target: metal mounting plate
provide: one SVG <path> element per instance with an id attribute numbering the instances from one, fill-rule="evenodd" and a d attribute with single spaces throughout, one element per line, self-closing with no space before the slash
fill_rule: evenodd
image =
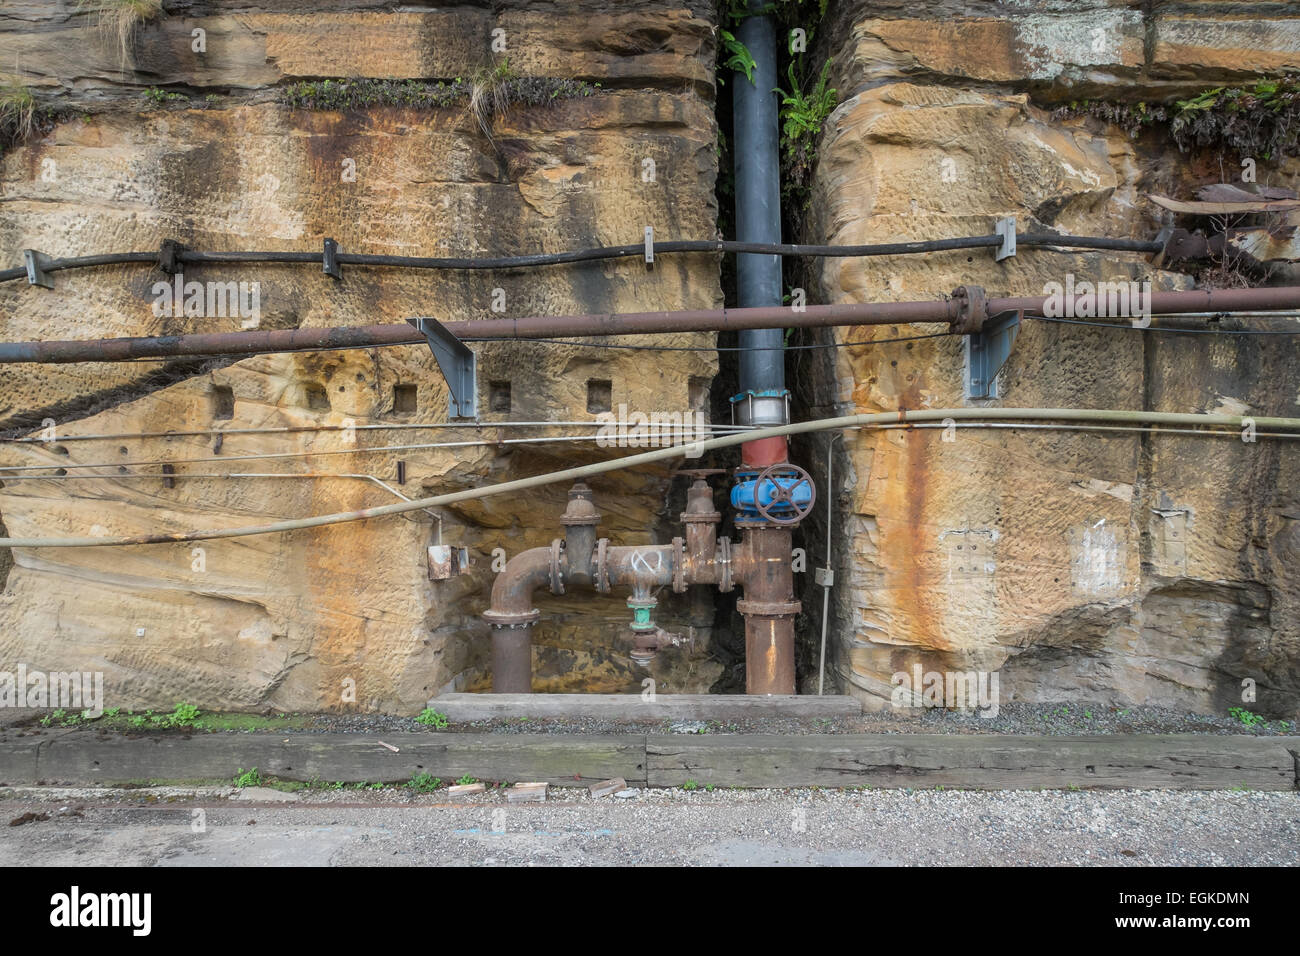
<path id="1" fill-rule="evenodd" d="M 54 289 L 53 279 L 47 271 L 48 267 L 52 261 L 50 257 L 36 250 L 26 248 L 23 252 L 26 271 L 29 284 L 38 286 L 48 289 Z"/>
<path id="2" fill-rule="evenodd" d="M 1016 253 L 1017 226 L 1015 217 L 1007 217 L 997 221 L 995 225 L 995 231 L 1002 243 L 995 254 L 995 261 L 1000 262 L 1007 258 L 1014 257 Z"/>
<path id="3" fill-rule="evenodd" d="M 406 320 L 424 335 L 443 375 L 448 384 L 450 394 L 449 413 L 451 417 L 477 418 L 477 408 L 476 354 L 434 318 L 420 317 Z"/>
<path id="4" fill-rule="evenodd" d="M 998 397 L 997 377 L 1009 358 L 1021 324 L 1021 313 L 1015 312 L 989 317 L 982 332 L 969 334 L 966 339 L 966 374 L 965 391 L 967 399 L 993 399 Z"/>

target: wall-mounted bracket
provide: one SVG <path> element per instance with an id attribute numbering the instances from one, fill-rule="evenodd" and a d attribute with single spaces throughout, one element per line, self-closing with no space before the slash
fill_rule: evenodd
<path id="1" fill-rule="evenodd" d="M 176 240 L 164 239 L 160 246 L 157 262 L 157 268 L 166 274 L 174 276 L 183 270 L 183 266 L 180 260 L 180 254 L 186 251 L 186 247 Z"/>
<path id="2" fill-rule="evenodd" d="M 992 399 L 998 397 L 997 376 L 1008 360 L 1021 324 L 1022 315 L 1018 311 L 991 316 L 985 323 L 981 332 L 969 334 L 966 339 L 966 370 L 965 393 L 967 399 Z"/>
<path id="3" fill-rule="evenodd" d="M 653 269 L 654 259 L 654 231 L 652 226 L 646 226 L 644 229 L 644 259 L 648 269 Z"/>
<path id="4" fill-rule="evenodd" d="M 1016 217 L 1007 217 L 997 221 L 995 225 L 995 232 L 1002 242 L 995 255 L 995 260 L 999 262 L 1016 255 Z"/>
<path id="5" fill-rule="evenodd" d="M 23 252 L 26 271 L 29 284 L 53 290 L 54 286 L 53 278 L 47 270 L 52 261 L 50 257 L 36 250 L 26 248 Z"/>
<path id="6" fill-rule="evenodd" d="M 448 384 L 450 395 L 449 416 L 459 418 L 477 418 L 476 354 L 435 319 L 426 317 L 407 319 L 425 337 L 442 373 Z"/>
<path id="7" fill-rule="evenodd" d="M 337 242 L 331 238 L 325 238 L 323 242 L 323 273 L 330 276 L 336 280 L 341 280 L 341 268 L 337 258 L 339 247 Z"/>

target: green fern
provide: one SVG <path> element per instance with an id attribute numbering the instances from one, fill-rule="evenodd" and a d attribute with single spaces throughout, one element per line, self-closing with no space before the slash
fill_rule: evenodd
<path id="1" fill-rule="evenodd" d="M 727 55 L 722 64 L 725 70 L 745 73 L 747 80 L 753 83 L 753 71 L 757 64 L 747 47 L 742 43 L 730 32 L 724 29 L 719 31 L 724 51 Z M 718 79 L 719 84 L 725 84 L 723 77 L 720 73 Z"/>

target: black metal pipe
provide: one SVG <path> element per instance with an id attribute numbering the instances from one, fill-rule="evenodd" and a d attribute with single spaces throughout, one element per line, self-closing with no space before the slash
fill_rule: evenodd
<path id="1" fill-rule="evenodd" d="M 779 136 L 776 59 L 777 55 L 775 26 L 769 16 L 749 15 L 741 21 L 735 33 L 753 59 L 752 80 L 739 71 L 733 73 L 734 153 L 737 239 L 742 242 L 780 243 L 781 233 Z M 739 392 L 776 393 L 784 390 L 783 328 L 746 330 L 740 334 Z M 736 261 L 739 305 L 743 308 L 781 305 L 782 299 L 782 265 L 778 255 L 741 254 Z M 749 0 L 749 11 L 757 12 L 765 6 L 764 0 Z"/>
<path id="2" fill-rule="evenodd" d="M 653 243 L 655 255 L 686 253 L 749 253 L 796 257 L 846 258 L 903 255 L 997 247 L 1002 241 L 996 234 L 935 240 L 849 245 L 823 245 L 727 240 L 672 240 Z M 471 270 L 514 269 L 643 256 L 643 243 L 560 252 L 486 258 L 405 256 L 338 252 L 336 259 L 340 265 L 444 270 Z M 323 253 L 282 251 L 210 252 L 187 250 L 176 253 L 176 261 L 183 264 L 279 264 L 324 263 Z M 1157 241 L 1044 234 L 1021 234 L 1016 238 L 1019 245 L 1061 248 L 1088 248 L 1149 253 L 1161 251 L 1163 244 Z M 44 267 L 47 272 L 125 264 L 156 264 L 161 256 L 156 252 L 122 252 L 53 259 Z M 0 282 L 22 279 L 28 275 L 24 266 L 0 271 Z"/>

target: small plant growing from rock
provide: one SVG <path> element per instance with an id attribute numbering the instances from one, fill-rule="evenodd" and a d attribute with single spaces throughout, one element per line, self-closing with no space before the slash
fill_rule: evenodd
<path id="1" fill-rule="evenodd" d="M 696 791 L 699 787 L 698 782 L 689 779 L 682 784 L 682 789 L 686 791 Z"/>
<path id="2" fill-rule="evenodd" d="M 162 0 L 79 0 L 78 11 L 89 11 L 93 17 L 96 31 L 105 41 L 116 49 L 120 69 L 126 71 L 131 64 L 136 30 L 141 24 L 152 20 L 163 14 Z"/>
<path id="3" fill-rule="evenodd" d="M 787 195 L 805 207 L 809 200 L 809 186 L 817 155 L 817 139 L 826 121 L 838 103 L 838 91 L 828 85 L 832 60 L 827 60 L 816 80 L 805 93 L 793 62 L 788 69 L 789 90 L 778 90 L 781 100 L 780 110 L 783 177 L 788 180 Z"/>
<path id="4" fill-rule="evenodd" d="M 162 725 L 168 727 L 178 727 L 195 726 L 201 711 L 194 705 L 182 702 L 178 702 L 172 713 L 164 716 L 162 720 Z"/>
<path id="5" fill-rule="evenodd" d="M 456 784 L 462 786 L 478 783 L 478 779 L 470 775 L 466 774 L 456 780 Z"/>
<path id="6" fill-rule="evenodd" d="M 35 130 L 37 109 L 35 99 L 30 90 L 11 79 L 0 88 L 0 141 L 9 142 L 18 142 L 30 135 Z"/>
<path id="7" fill-rule="evenodd" d="M 439 788 L 442 784 L 441 778 L 435 777 L 427 772 L 420 772 L 413 775 L 407 785 L 411 789 L 421 792 L 430 792 Z"/>
<path id="8" fill-rule="evenodd" d="M 757 64 L 747 47 L 742 43 L 728 30 L 723 29 L 718 32 L 725 57 L 721 63 L 723 70 L 718 73 L 718 84 L 725 84 L 723 72 L 727 70 L 744 73 L 747 79 L 752 82 L 752 72 Z"/>
<path id="9" fill-rule="evenodd" d="M 1247 727 L 1253 727 L 1265 724 L 1266 720 L 1263 716 L 1256 714 L 1245 708 L 1239 707 L 1233 707 L 1229 709 L 1229 714 Z"/>
<path id="10" fill-rule="evenodd" d="M 437 729 L 446 729 L 449 725 L 449 721 L 446 715 L 442 713 L 426 707 L 415 719 L 417 723 Z"/>
<path id="11" fill-rule="evenodd" d="M 242 768 L 237 769 L 234 781 L 234 786 L 238 788 L 243 788 L 260 786 L 262 782 L 258 769 L 255 767 L 246 771 Z"/>
<path id="12" fill-rule="evenodd" d="M 149 88 L 143 93 L 152 106 L 157 107 L 161 107 L 171 103 L 182 101 L 187 101 L 187 97 L 183 94 L 167 91 L 157 88 Z"/>
<path id="13" fill-rule="evenodd" d="M 505 114 L 511 103 L 511 83 L 516 77 L 511 69 L 507 58 L 492 66 L 481 68 L 472 78 L 470 90 L 468 108 L 489 141 L 493 139 L 491 129 L 493 118 Z"/>

